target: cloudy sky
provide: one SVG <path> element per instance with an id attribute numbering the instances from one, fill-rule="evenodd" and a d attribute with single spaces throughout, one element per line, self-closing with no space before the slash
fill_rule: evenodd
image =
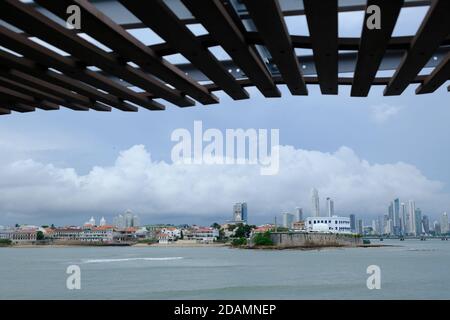
<path id="1" fill-rule="evenodd" d="M 280 86 L 283 98 L 266 99 L 254 88 L 248 89 L 252 99 L 235 102 L 220 92 L 221 104 L 181 109 L 168 104 L 165 112 L 141 111 L 137 113 L 114 111 L 110 113 L 78 112 L 67 110 L 0 116 L 0 224 L 30 223 L 78 224 L 88 220 L 90 216 L 111 218 L 128 208 L 140 215 L 143 223 L 210 223 L 230 219 L 233 202 L 248 201 L 251 223 L 271 222 L 276 215 L 302 206 L 307 215 L 310 211 L 310 189 L 315 186 L 319 191 L 323 210 L 325 197 L 334 197 L 336 212 L 343 215 L 354 213 L 367 219 L 386 213 L 389 201 L 398 196 L 403 202 L 413 198 L 425 214 L 435 217 L 443 211 L 450 211 L 450 155 L 449 94 L 443 85 L 435 94 L 414 96 L 415 85 L 411 85 L 400 97 L 382 97 L 383 87 L 373 87 L 368 98 L 351 98 L 349 87 L 339 87 L 339 96 L 322 96 L 317 86 L 309 86 L 309 97 L 292 97 L 284 86 Z M 174 129 L 183 128 L 193 131 L 194 120 L 202 120 L 204 128 L 231 129 L 237 128 L 280 129 L 280 172 L 273 176 L 261 176 L 257 166 L 203 165 L 175 165 L 169 156 L 175 143 L 169 138 Z M 424 8 L 410 10 L 400 18 L 408 30 L 396 30 L 396 34 L 413 34 L 425 12 Z M 340 24 L 340 36 L 354 36 L 362 21 L 360 13 L 346 13 Z M 306 25 L 300 20 L 288 21 L 292 33 L 307 34 Z M 147 43 L 157 42 L 157 38 L 150 38 Z"/>

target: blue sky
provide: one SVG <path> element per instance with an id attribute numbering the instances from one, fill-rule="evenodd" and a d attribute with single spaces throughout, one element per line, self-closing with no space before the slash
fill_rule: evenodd
<path id="1" fill-rule="evenodd" d="M 221 100 L 221 104 L 180 109 L 167 103 L 167 111 L 153 113 L 143 109 L 138 113 L 112 112 L 76 112 L 69 110 L 0 116 L 0 163 L 4 169 L 0 173 L 0 224 L 22 223 L 82 223 L 92 215 L 109 218 L 129 208 L 141 215 L 141 220 L 146 223 L 167 222 L 209 223 L 230 218 L 233 202 L 248 200 L 253 223 L 271 222 L 273 216 L 300 206 L 310 211 L 309 188 L 318 187 L 323 205 L 326 195 L 335 198 L 337 212 L 344 214 L 355 213 L 368 219 L 387 212 L 388 201 L 400 195 L 403 202 L 413 198 L 424 213 L 435 217 L 442 212 L 450 210 L 450 157 L 449 94 L 444 86 L 431 95 L 414 95 L 415 85 L 410 85 L 401 97 L 382 97 L 383 87 L 373 87 L 368 98 L 350 98 L 350 87 L 340 86 L 338 96 L 322 96 L 317 86 L 309 86 L 309 97 L 292 96 L 284 86 L 280 86 L 282 98 L 266 99 L 254 88 L 248 89 L 252 99 L 235 102 L 223 93 L 217 93 Z M 254 175 L 252 169 L 240 169 L 238 176 L 228 168 L 200 169 L 195 175 L 171 167 L 170 151 L 174 144 L 170 139 L 171 132 L 178 128 L 192 129 L 194 120 L 202 120 L 204 128 L 243 128 L 280 129 L 280 144 L 286 146 L 285 168 L 278 178 L 264 180 Z M 402 27 L 396 28 L 395 35 L 413 34 L 425 12 L 425 8 L 414 8 L 401 15 Z M 362 13 L 340 14 L 340 36 L 356 36 L 362 22 Z M 308 34 L 304 19 L 288 18 L 288 25 L 293 34 Z M 114 191 L 107 194 L 105 184 L 111 181 L 123 202 L 113 200 Z M 311 168 L 317 171 L 317 180 L 300 165 L 305 160 L 312 162 Z M 147 36 L 146 43 L 158 42 L 157 37 Z M 204 180 L 225 177 L 205 186 Z M 349 184 L 348 177 L 359 177 Z M 31 192 L 34 196 L 27 198 L 24 192 Z M 358 193 L 367 186 L 367 194 Z M 141 192 L 150 183 L 151 189 Z M 161 189 L 168 190 L 166 194 L 159 193 Z M 189 185 L 193 192 L 185 191 Z M 83 190 L 83 184 L 90 186 Z"/>

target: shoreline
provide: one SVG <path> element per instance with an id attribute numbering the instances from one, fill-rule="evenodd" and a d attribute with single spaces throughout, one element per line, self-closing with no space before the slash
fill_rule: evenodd
<path id="1" fill-rule="evenodd" d="M 253 247 L 247 246 L 240 246 L 242 247 L 237 246 L 235 247 L 231 246 L 232 248 L 250 250 L 271 250 L 275 251 L 282 250 L 297 250 L 302 251 L 319 250 L 326 249 L 357 248 L 370 248 L 393 247 L 400 247 L 402 246 L 395 245 L 373 244 L 375 245 L 369 244 L 362 244 L 354 246 L 346 245 L 322 245 L 324 246 L 319 245 L 315 246 L 316 245 L 300 246 L 257 246 Z"/>
<path id="2" fill-rule="evenodd" d="M 398 245 L 374 244 L 364 244 L 355 246 L 335 245 L 316 246 L 312 245 L 308 246 L 259 246 L 255 247 L 245 246 L 233 246 L 228 243 L 200 244 L 191 243 L 169 244 L 152 244 L 138 243 L 125 246 L 103 245 L 90 245 L 82 244 L 78 245 L 74 244 L 49 244 L 45 245 L 35 244 L 23 244 L 7 246 L 0 246 L 0 250 L 3 248 L 16 248 L 20 249 L 31 248 L 72 248 L 74 247 L 91 248 L 120 247 L 157 248 L 223 248 L 227 247 L 231 249 L 258 250 L 271 250 L 275 251 L 284 250 L 314 250 L 348 248 L 370 248 L 393 247 L 402 247 Z"/>

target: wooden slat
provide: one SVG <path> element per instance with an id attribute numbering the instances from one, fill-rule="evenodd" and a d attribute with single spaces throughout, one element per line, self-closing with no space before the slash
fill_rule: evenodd
<path id="1" fill-rule="evenodd" d="M 29 75 L 16 70 L 9 70 L 0 73 L 6 78 L 14 82 L 16 86 L 22 86 L 28 91 L 33 90 L 37 91 L 37 94 L 43 94 L 48 96 L 52 98 L 55 102 L 63 105 L 69 108 L 76 110 L 78 109 L 77 105 L 83 105 L 86 107 L 90 108 L 93 104 L 91 100 L 87 98 L 74 93 L 70 91 L 52 84 L 33 77 Z M 71 103 L 71 101 L 75 101 L 75 103 Z"/>
<path id="2" fill-rule="evenodd" d="M 6 115 L 11 113 L 11 110 L 1 107 L 0 108 L 0 115 Z"/>
<path id="3" fill-rule="evenodd" d="M 27 75 L 14 70 L 9 73 L 0 73 L 6 77 L 0 77 L 0 84 L 11 89 L 30 95 L 39 99 L 48 101 L 54 103 L 58 106 L 61 105 L 76 111 L 84 111 L 90 109 L 98 111 L 107 112 L 111 111 L 111 107 L 98 102 L 91 102 L 88 98 L 86 102 L 78 103 L 73 103 L 69 102 L 64 98 L 71 97 L 71 95 L 67 95 L 65 89 L 45 82 L 38 79 L 34 79 Z M 48 110 L 56 110 L 60 107 L 56 107 Z M 12 78 L 21 82 L 18 82 L 10 79 Z M 14 76 L 18 74 L 20 76 Z M 32 86 L 28 86 L 29 83 Z"/>
<path id="4" fill-rule="evenodd" d="M 44 80 L 46 84 L 54 84 L 65 89 L 66 99 L 71 102 L 84 104 L 87 101 L 99 101 L 123 111 L 138 111 L 137 107 L 131 105 L 112 95 L 101 92 L 92 87 L 87 85 L 82 82 L 69 78 L 64 75 L 45 68 L 40 67 L 30 60 L 22 57 L 17 57 L 0 49 L 0 65 L 4 70 L 4 72 L 8 72 L 10 77 L 15 77 L 22 81 L 26 81 L 31 86 L 32 79 L 36 80 L 38 85 L 40 79 Z M 52 90 L 52 88 L 48 86 L 47 90 Z M 71 91 L 78 92 L 79 94 L 69 92 Z M 12 70 L 11 68 L 19 70 L 20 71 Z M 23 75 L 32 75 L 27 77 Z"/>
<path id="5" fill-rule="evenodd" d="M 265 97 L 281 97 L 280 92 L 273 81 L 271 75 L 252 46 L 247 43 L 244 34 L 229 15 L 223 4 L 217 0 L 204 1 L 190 0 L 181 0 L 193 14 L 231 57 L 234 61 L 261 92 Z"/>
<path id="6" fill-rule="evenodd" d="M 65 20 L 67 16 L 66 10 L 69 5 L 77 5 L 81 9 L 82 21 L 82 30 L 91 36 L 109 47 L 122 56 L 127 60 L 132 61 L 138 65 L 144 70 L 167 82 L 179 90 L 199 101 L 204 104 L 218 103 L 218 98 L 211 94 L 202 86 L 187 76 L 180 70 L 163 59 L 159 57 L 149 48 L 101 12 L 93 5 L 85 0 L 36 0 L 35 2 L 57 15 Z"/>
<path id="7" fill-rule="evenodd" d="M 178 18 L 168 7 L 162 0 L 142 1 L 137 1 L 119 0 L 125 7 L 162 38 L 171 46 L 189 60 L 212 81 L 222 88 L 226 93 L 236 100 L 249 98 L 248 93 L 241 87 L 237 83 L 232 75 L 225 69 L 211 52 L 203 47 L 202 43 L 196 37 Z"/>
<path id="8" fill-rule="evenodd" d="M 315 0 L 304 0 L 304 5 L 311 41 L 315 64 L 322 94 L 338 94 L 338 84 L 337 82 L 338 76 L 338 0 L 319 1 Z"/>
<path id="9" fill-rule="evenodd" d="M 243 0 L 246 6 L 250 15 L 266 45 L 286 84 L 293 95 L 307 95 L 308 92 L 299 65 L 284 18 L 277 0 Z"/>
<path id="10" fill-rule="evenodd" d="M 56 85 L 47 82 L 16 70 L 9 70 L 9 72 L 2 73 L 8 78 L 15 80 L 30 89 L 38 91 L 47 95 L 52 95 L 61 101 L 52 101 L 61 104 L 71 109 L 76 110 L 85 109 L 86 107 L 98 111 L 111 111 L 111 107 L 101 103 L 72 92 Z"/>
<path id="11" fill-rule="evenodd" d="M 413 36 L 397 36 L 391 38 L 388 43 L 386 50 L 409 50 Z M 357 37 L 338 37 L 338 50 L 352 50 L 356 51 L 359 50 L 361 38 Z M 311 40 L 309 36 L 291 35 L 290 36 L 293 48 L 308 49 L 312 49 Z M 175 54 L 178 51 L 166 43 L 161 43 L 148 46 L 159 56 L 163 56 Z M 259 33 L 255 31 L 245 31 L 243 33 L 247 43 L 254 45 L 256 44 L 261 45 L 265 44 L 263 39 Z M 200 41 L 203 47 L 206 48 L 219 45 L 219 42 L 209 34 L 205 34 L 196 37 Z M 442 42 L 441 46 L 446 46 L 450 45 L 450 35 Z M 110 54 L 117 58 L 118 54 L 112 53 Z"/>
<path id="12" fill-rule="evenodd" d="M 90 65 L 94 65 L 123 79 L 153 93 L 165 98 L 173 103 L 185 106 L 193 105 L 193 102 L 182 97 L 180 93 L 170 89 L 162 83 L 138 70 L 116 60 L 112 59 L 105 52 L 78 36 L 72 31 L 58 24 L 29 6 L 17 1 L 11 0 L 0 1 L 0 10 L 7 10 L 8 14 L 4 19 L 9 23 L 42 39 L 46 39 L 52 45 L 72 54 L 78 61 L 66 57 L 66 60 L 72 60 L 72 67 L 73 71 L 78 71 Z M 124 99 L 129 100 L 148 109 L 159 109 L 158 106 L 147 101 L 135 102 L 140 99 L 132 92 L 121 87 L 116 84 L 109 83 L 109 87 L 115 92 L 99 87 L 108 92 L 113 93 Z M 134 95 L 133 100 L 129 99 L 130 95 Z M 122 92 L 126 97 L 116 92 Z"/>
<path id="13" fill-rule="evenodd" d="M 401 9 L 405 0 L 392 0 L 388 1 L 382 0 L 368 0 L 367 7 L 374 5 L 378 6 L 380 10 L 381 29 L 369 29 L 366 24 L 367 20 L 373 13 L 366 13 L 363 23 L 362 32 L 358 53 L 358 57 L 354 74 L 354 79 L 351 91 L 351 96 L 367 96 L 370 90 L 371 85 L 375 77 L 389 43 L 393 31 Z"/>
<path id="14" fill-rule="evenodd" d="M 0 76 L 0 85 L 6 88 L 37 98 L 41 100 L 47 100 L 51 102 L 55 103 L 59 105 L 64 105 L 66 102 L 62 99 L 50 94 L 31 88 L 26 86 L 22 84 Z M 60 108 L 58 107 L 54 108 L 46 109 L 44 110 L 57 110 Z M 84 111 L 88 108 L 83 108 Z M 78 110 L 75 107 L 74 110 Z"/>
<path id="15" fill-rule="evenodd" d="M 22 103 L 17 103 L 10 103 L 8 104 L 8 108 L 12 111 L 23 113 L 35 112 L 36 108 Z"/>
<path id="16" fill-rule="evenodd" d="M 4 27 L 0 26 L 0 39 L 5 46 L 45 66 L 57 69 L 79 80 L 128 100 L 149 109 L 154 109 L 159 110 L 164 107 L 154 101 L 144 99 L 131 90 L 120 85 L 100 74 L 81 67 L 73 60 L 67 57 L 62 56 L 34 42 L 19 34 L 15 33 Z"/>
<path id="17" fill-rule="evenodd" d="M 421 94 L 434 92 L 437 89 L 448 80 L 450 79 L 450 52 L 440 63 L 432 72 L 425 80 L 416 90 L 416 94 Z"/>
<path id="18" fill-rule="evenodd" d="M 384 86 L 388 84 L 390 79 L 389 77 L 378 77 L 373 80 L 373 85 L 378 86 Z M 353 77 L 338 77 L 338 84 L 340 85 L 351 86 L 353 83 Z M 314 76 L 305 76 L 304 79 L 306 84 L 317 85 L 319 84 L 319 79 Z M 255 85 L 248 79 L 241 79 L 237 81 L 243 87 L 250 87 Z M 411 82 L 413 83 L 420 84 L 425 80 L 426 76 L 418 76 Z M 214 84 L 209 84 L 205 86 L 211 91 L 217 91 L 222 89 Z M 282 84 L 285 82 L 281 76 L 276 76 L 273 78 L 276 84 Z M 449 89 L 450 92 L 450 86 Z"/>
<path id="19" fill-rule="evenodd" d="M 40 108 L 46 110 L 50 110 L 56 106 L 53 103 L 45 101 L 41 101 L 33 97 L 10 89 L 2 86 L 0 86 L 0 99 L 9 103 L 12 107 L 8 107 L 9 109 L 20 112 L 31 112 L 35 110 L 35 107 Z"/>
<path id="20" fill-rule="evenodd" d="M 412 42 L 410 49 L 405 55 L 400 65 L 396 71 L 387 87 L 385 88 L 384 95 L 399 95 L 405 90 L 412 80 L 418 74 L 450 33 L 450 1 L 446 0 L 435 0 L 432 3 L 423 21 Z"/>

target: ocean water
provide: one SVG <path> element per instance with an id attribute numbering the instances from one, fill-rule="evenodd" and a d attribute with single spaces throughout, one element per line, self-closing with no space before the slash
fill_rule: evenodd
<path id="1" fill-rule="evenodd" d="M 395 240 L 381 242 L 395 246 L 376 248 L 360 248 L 328 249 L 307 251 L 291 250 L 272 251 L 264 250 L 245 250 L 219 247 L 203 248 L 119 247 L 18 248 L 0 248 L 0 299 L 407 299 L 450 299 L 450 241 L 432 240 L 407 240 L 403 242 Z M 72 264 L 81 268 L 81 290 L 68 290 L 66 286 L 67 268 Z M 381 269 L 381 290 L 371 290 L 367 288 L 366 281 L 369 276 L 366 272 L 368 265 L 378 265 Z"/>

